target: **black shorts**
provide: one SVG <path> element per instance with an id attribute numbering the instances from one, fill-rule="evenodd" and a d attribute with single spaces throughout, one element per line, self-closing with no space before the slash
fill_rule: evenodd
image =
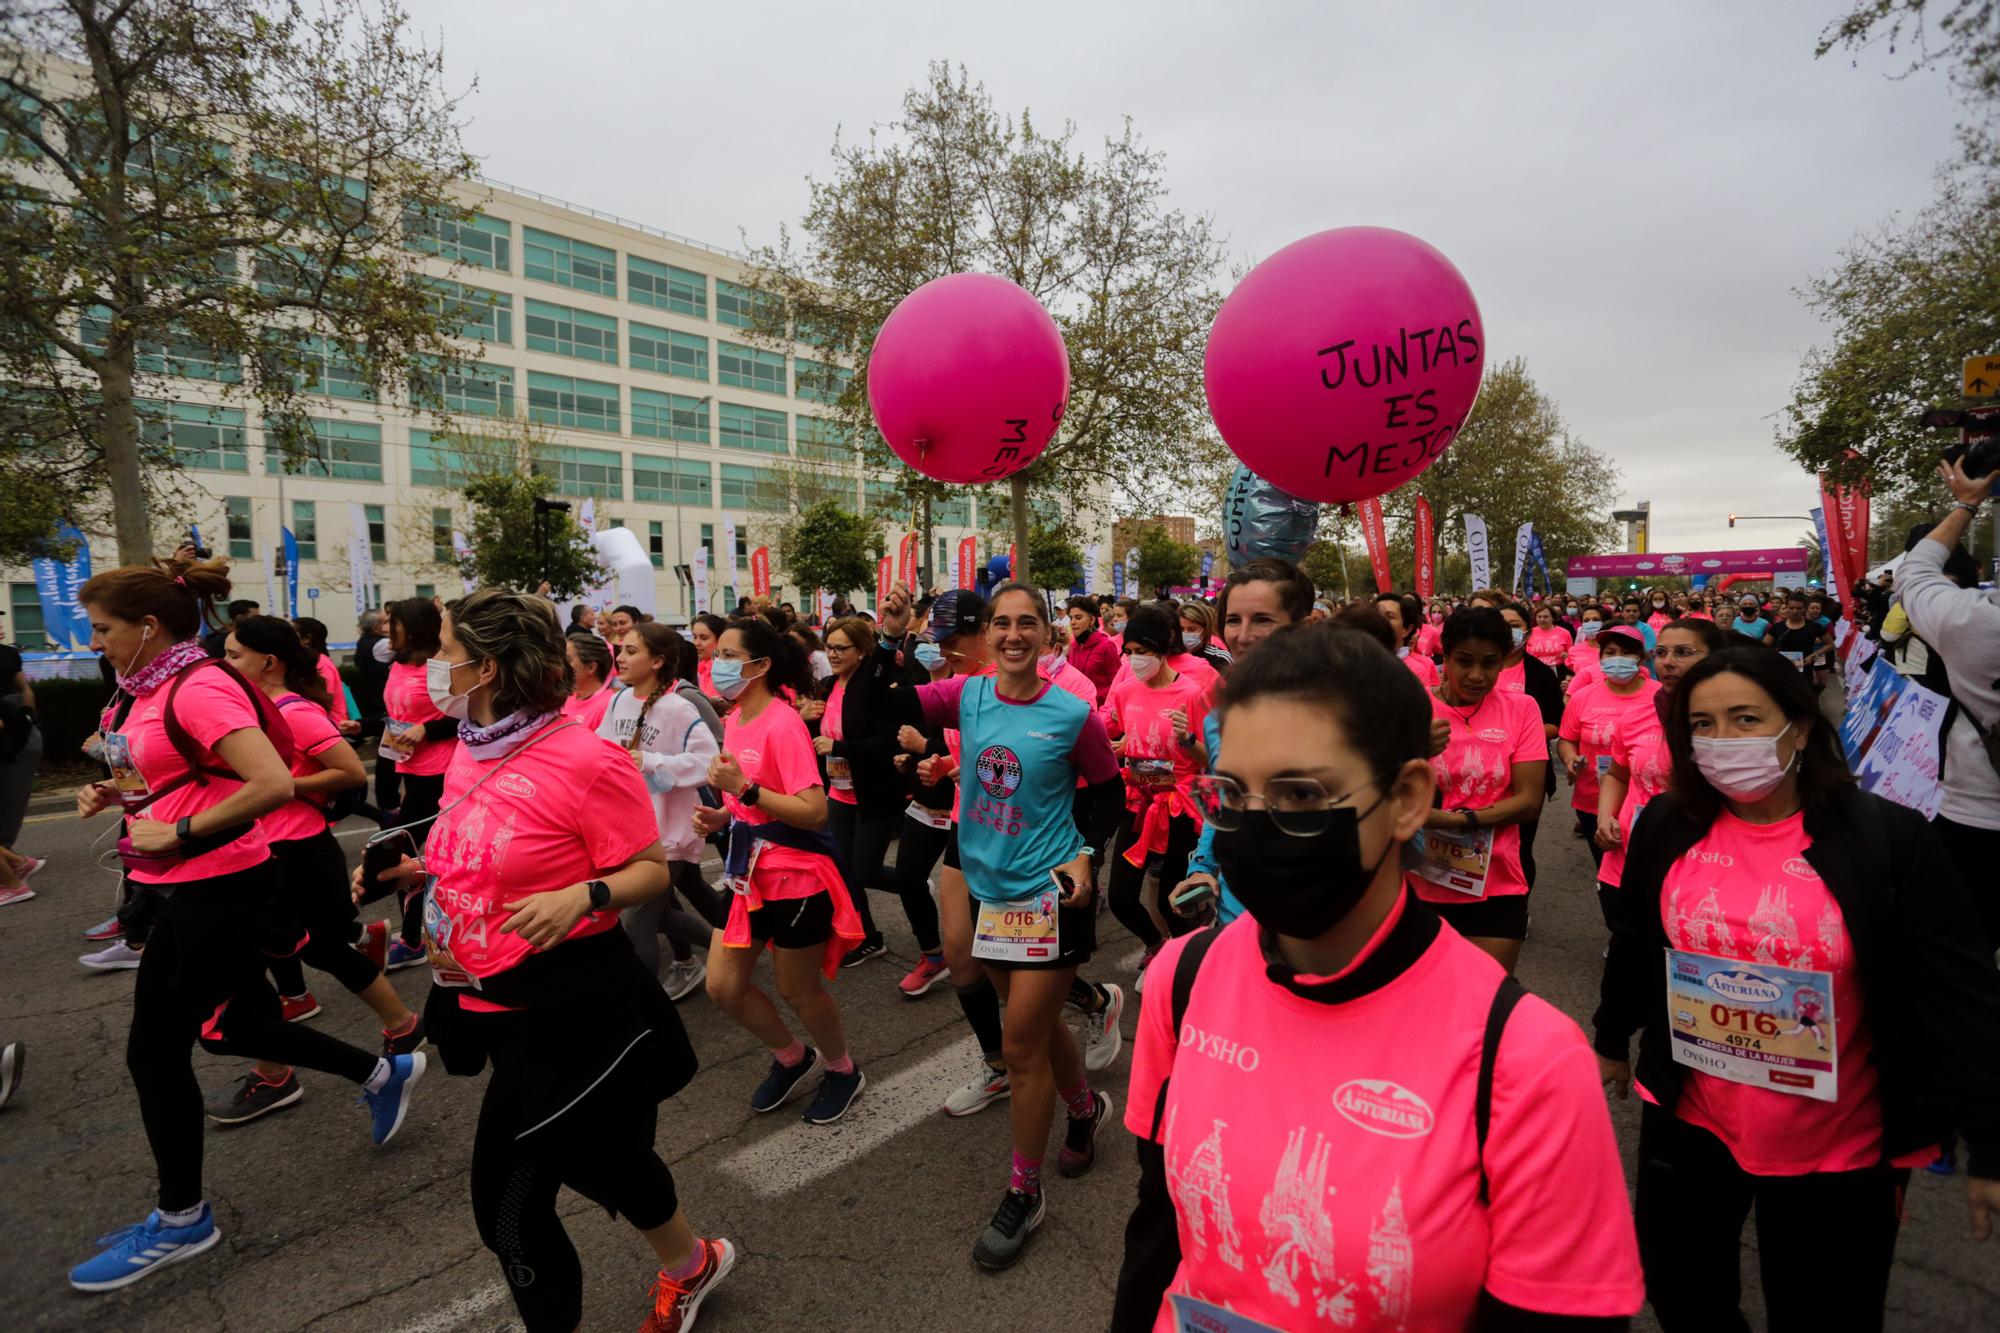
<path id="1" fill-rule="evenodd" d="M 1054 970 L 1079 967 L 1088 962 L 1095 949 L 1096 914 L 1093 903 L 1077 908 L 1059 904 L 1057 917 L 1060 951 L 1055 958 L 1023 962 L 1003 962 L 981 958 L 975 959 L 985 967 L 1009 971 L 1038 970 Z M 976 929 L 979 902 L 975 898 L 972 909 Z"/>
<path id="2" fill-rule="evenodd" d="M 1427 906 L 1463 937 L 1524 940 L 1528 921 L 1528 895 L 1521 894 L 1449 903 L 1426 902 Z"/>
<path id="3" fill-rule="evenodd" d="M 823 890 L 809 897 L 776 901 L 748 913 L 748 925 L 753 940 L 757 945 L 767 942 L 784 949 L 812 948 L 824 945 L 832 932 L 833 908 L 830 895 Z"/>
<path id="4" fill-rule="evenodd" d="M 958 845 L 958 823 L 954 820 L 950 827 L 943 854 L 943 865 L 954 870 L 961 870 Z"/>

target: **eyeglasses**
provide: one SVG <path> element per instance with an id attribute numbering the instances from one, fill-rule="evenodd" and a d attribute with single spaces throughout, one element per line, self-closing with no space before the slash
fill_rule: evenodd
<path id="1" fill-rule="evenodd" d="M 1661 648 L 1655 653 L 1656 659 L 1685 660 L 1693 660 L 1706 656 L 1706 649 L 1697 647 L 1683 646 L 1672 648 Z"/>
<path id="2" fill-rule="evenodd" d="M 1310 837 L 1324 831 L 1330 824 L 1330 810 L 1347 805 L 1353 796 L 1376 783 L 1369 783 L 1338 796 L 1329 795 L 1322 783 L 1308 778 L 1278 779 L 1269 784 L 1261 795 L 1249 792 L 1240 782 L 1222 775 L 1197 776 L 1190 784 L 1191 795 L 1207 821 L 1223 832 L 1240 829 L 1253 802 L 1265 809 L 1279 830 L 1293 837 Z"/>

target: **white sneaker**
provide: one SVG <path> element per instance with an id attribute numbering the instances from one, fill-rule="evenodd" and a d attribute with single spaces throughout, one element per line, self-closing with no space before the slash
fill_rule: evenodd
<path id="1" fill-rule="evenodd" d="M 140 965 L 141 951 L 132 948 L 121 938 L 99 952 L 81 956 L 78 961 L 87 969 L 103 971 L 136 969 Z"/>
<path id="2" fill-rule="evenodd" d="M 661 982 L 664 991 L 671 1001 L 679 1001 L 704 985 L 706 973 L 705 963 L 701 959 L 691 958 L 685 961 L 671 961 Z"/>
<path id="3" fill-rule="evenodd" d="M 35 898 L 36 892 L 23 882 L 13 886 L 0 887 L 0 906 Z"/>
<path id="4" fill-rule="evenodd" d="M 966 1085 L 950 1093 L 944 1101 L 945 1114 L 955 1117 L 969 1116 L 1002 1099 L 1007 1098 L 1012 1094 L 1006 1070 L 995 1070 L 981 1059 L 976 1077 Z"/>
<path id="5" fill-rule="evenodd" d="M 1102 988 L 1109 994 L 1105 1007 L 1098 1014 L 1085 1015 L 1084 1022 L 1088 1037 L 1083 1054 L 1086 1071 L 1097 1072 L 1109 1067 L 1116 1059 L 1122 1048 L 1122 1033 L 1119 1025 L 1124 1003 L 1123 989 L 1114 984 L 1105 983 Z"/>

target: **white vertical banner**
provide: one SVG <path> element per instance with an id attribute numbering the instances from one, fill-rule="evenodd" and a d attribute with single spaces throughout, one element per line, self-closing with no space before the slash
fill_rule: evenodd
<path id="1" fill-rule="evenodd" d="M 349 547 L 349 573 L 357 619 L 368 607 L 368 593 L 374 581 L 374 569 L 367 520 L 362 506 L 356 502 L 349 502 L 347 506 L 350 520 L 351 536 Z"/>
<path id="2" fill-rule="evenodd" d="M 945 587 L 956 590 L 960 585 L 960 552 L 957 543 L 952 543 L 948 563 L 948 578 Z"/>
<path id="3" fill-rule="evenodd" d="M 596 524 L 594 502 L 594 497 L 587 497 L 583 500 L 579 515 L 579 524 L 587 536 L 594 535 L 596 530 Z"/>
<path id="4" fill-rule="evenodd" d="M 709 588 L 708 547 L 699 545 L 693 553 L 691 565 L 691 575 L 696 616 L 709 612 Z"/>
<path id="5" fill-rule="evenodd" d="M 1125 568 L 1128 592 L 1134 597 L 1143 599 L 1146 595 L 1146 591 L 1138 586 L 1139 549 L 1136 545 L 1128 549 L 1125 558 Z"/>
<path id="6" fill-rule="evenodd" d="M 1491 586 L 1490 550 L 1486 523 L 1482 516 L 1468 512 L 1463 518 L 1470 569 L 1471 591 L 1477 591 Z"/>
<path id="7" fill-rule="evenodd" d="M 472 552 L 468 541 L 461 531 L 454 529 L 451 533 L 451 541 L 454 557 L 458 561 L 464 593 L 469 595 L 476 590 L 478 585 L 476 580 L 465 575 L 464 571 L 471 558 Z"/>
<path id="8" fill-rule="evenodd" d="M 815 607 L 818 621 L 823 631 L 831 616 L 831 594 L 824 588 L 815 590 Z"/>
<path id="9" fill-rule="evenodd" d="M 1517 529 L 1511 591 L 1518 595 L 1520 589 L 1524 568 L 1533 539 L 1533 525 L 1531 521 L 1523 524 Z"/>
<path id="10" fill-rule="evenodd" d="M 274 561 L 270 543 L 265 541 L 259 543 L 258 550 L 265 577 L 265 602 L 266 614 L 276 615 L 281 608 L 278 600 Z"/>
<path id="11" fill-rule="evenodd" d="M 737 591 L 737 539 L 736 524 L 733 516 L 725 514 L 723 518 L 723 544 L 717 558 L 723 569 L 718 572 L 726 578 L 726 585 L 730 590 L 730 614 L 735 612 L 735 604 L 739 599 Z"/>
<path id="12" fill-rule="evenodd" d="M 1086 593 L 1094 593 L 1098 586 L 1098 573 L 1102 549 L 1101 544 L 1091 544 L 1086 548 L 1084 568 L 1084 585 Z"/>

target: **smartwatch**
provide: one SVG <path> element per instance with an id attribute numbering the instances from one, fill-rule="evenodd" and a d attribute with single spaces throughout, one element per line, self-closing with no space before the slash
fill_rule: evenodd
<path id="1" fill-rule="evenodd" d="M 1476 812 L 1470 809 L 1460 811 L 1464 818 L 1465 829 L 1469 832 L 1475 831 L 1480 827 Z"/>
<path id="2" fill-rule="evenodd" d="M 739 802 L 746 807 L 757 807 L 761 796 L 761 785 L 753 781 L 747 783 L 738 795 Z"/>
<path id="3" fill-rule="evenodd" d="M 594 879 L 586 883 L 591 912 L 600 912 L 606 910 L 610 904 L 612 891 L 607 882 L 601 879 Z"/>
<path id="4" fill-rule="evenodd" d="M 194 836 L 191 831 L 191 816 L 183 816 L 175 823 L 175 834 L 178 842 L 185 845 L 194 841 Z"/>

